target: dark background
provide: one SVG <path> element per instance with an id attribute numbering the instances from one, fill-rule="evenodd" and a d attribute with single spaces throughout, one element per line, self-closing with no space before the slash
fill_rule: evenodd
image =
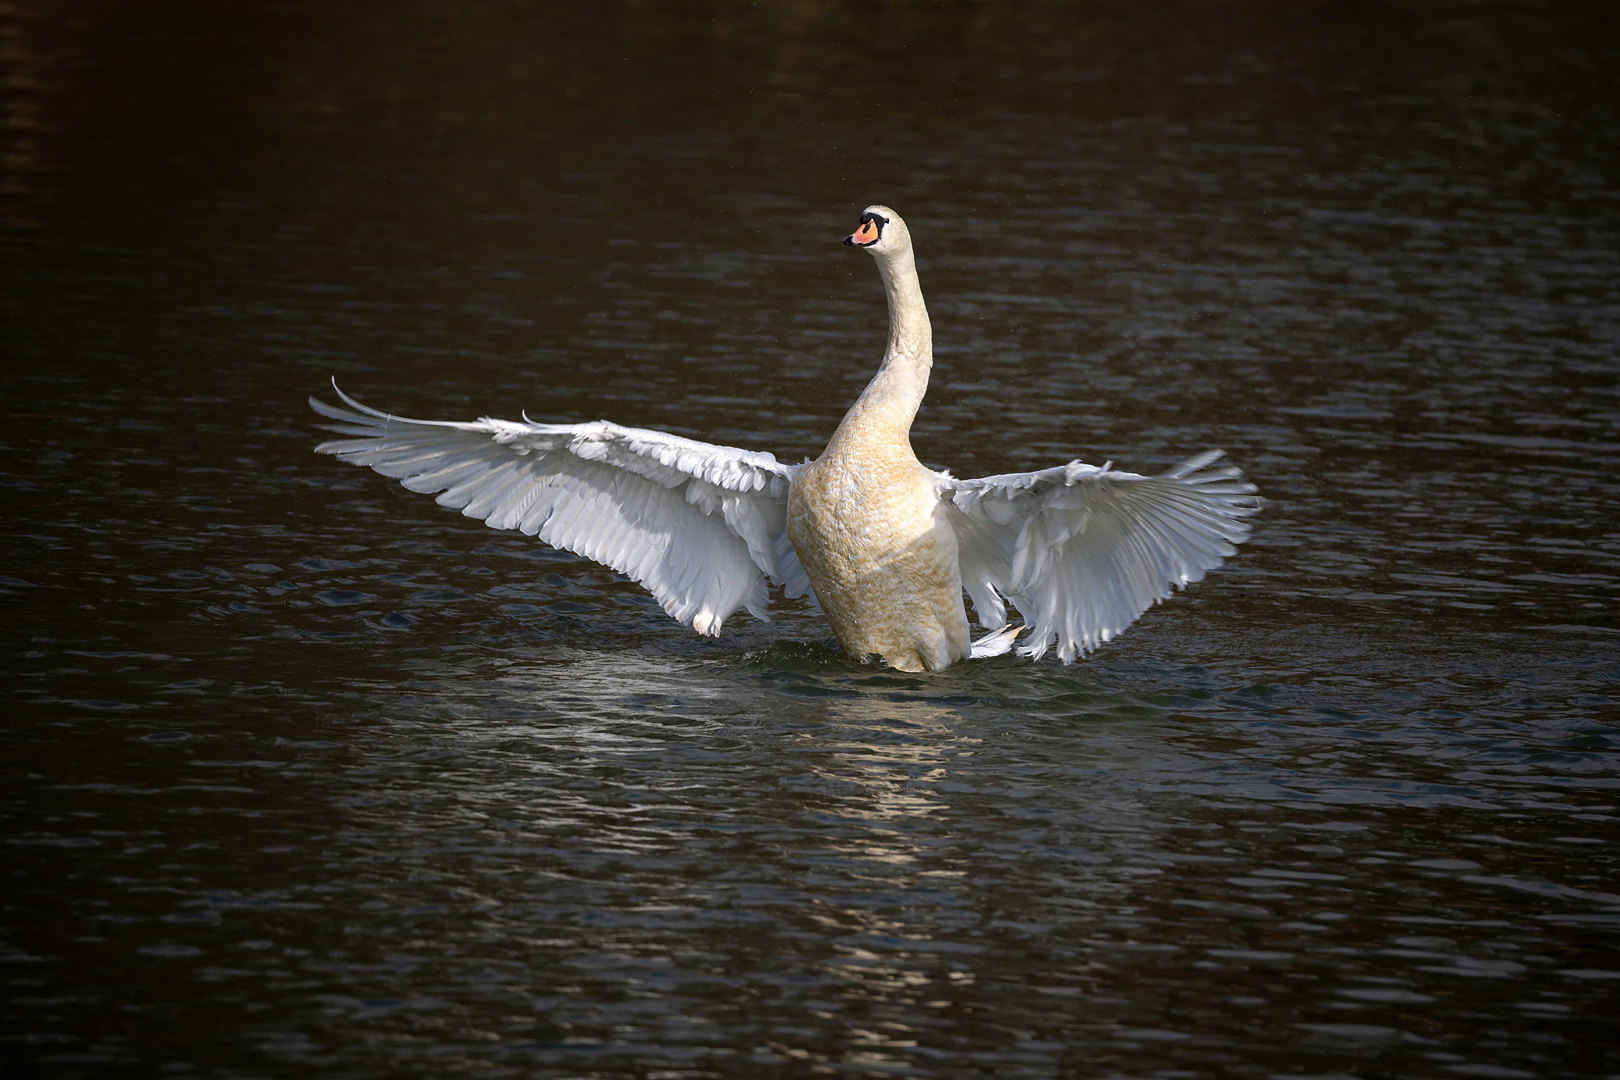
<path id="1" fill-rule="evenodd" d="M 1620 1071 L 1615 1035 L 1617 641 L 1620 289 L 1616 14 L 1603 3 L 766 4 L 121 3 L 8 1 L 0 10 L 3 267 L 4 705 L 0 750 L 0 1058 L 13 1076 L 1564 1077 Z M 307 398 L 336 378 L 367 403 L 414 416 L 616 420 L 797 458 L 815 454 L 881 355 L 884 302 L 870 262 L 837 244 L 870 201 L 899 208 L 915 233 L 939 360 L 914 436 L 921 457 L 966 477 L 1083 459 L 1146 472 L 1219 445 L 1269 499 L 1238 558 L 1077 666 L 1003 658 L 920 679 L 848 664 L 801 606 L 701 640 L 605 568 L 465 520 L 376 476 L 319 456 Z"/>

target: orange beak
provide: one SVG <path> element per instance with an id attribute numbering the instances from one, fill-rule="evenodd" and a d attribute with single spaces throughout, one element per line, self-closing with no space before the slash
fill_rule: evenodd
<path id="1" fill-rule="evenodd" d="M 852 246 L 867 246 L 879 240 L 879 231 L 875 222 L 868 220 L 863 222 L 856 231 L 844 239 L 844 244 Z"/>

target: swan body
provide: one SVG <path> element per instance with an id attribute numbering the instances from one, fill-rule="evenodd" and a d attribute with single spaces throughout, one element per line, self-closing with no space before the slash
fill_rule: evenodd
<path id="1" fill-rule="evenodd" d="M 880 370 L 842 421 L 819 459 L 803 466 L 788 494 L 788 532 L 840 647 L 852 657 L 878 656 L 898 670 L 940 670 L 967 656 L 970 648 L 956 537 L 941 496 L 944 477 L 922 466 L 911 449 L 910 427 L 923 398 L 933 360 L 931 327 L 918 281 L 911 242 L 904 222 L 888 208 L 873 206 L 864 211 L 861 228 L 844 242 L 864 247 L 876 257 L 891 309 L 889 340 Z"/>
<path id="2" fill-rule="evenodd" d="M 371 468 L 495 528 L 516 530 L 611 566 L 647 587 L 672 618 L 712 636 L 740 606 L 767 620 L 768 585 L 817 600 L 843 650 L 858 661 L 874 657 L 901 671 L 941 670 L 962 659 L 1004 654 L 1023 627 L 1008 626 L 1005 601 L 1011 599 L 1032 629 L 1020 653 L 1037 658 L 1054 646 L 1065 663 L 1110 639 L 1154 603 L 1219 565 L 1250 532 L 1246 519 L 1258 509 L 1254 486 L 1210 451 L 1154 478 L 1071 462 L 1039 471 L 962 480 L 923 467 L 908 439 L 932 366 L 932 338 L 907 226 L 893 210 L 874 204 L 845 243 L 866 248 L 876 260 L 889 302 L 889 339 L 882 365 L 814 462 L 788 466 L 772 455 L 607 423 L 553 424 L 485 418 L 472 422 L 411 420 L 376 411 L 334 388 L 347 408 L 309 401 L 346 438 L 322 443 L 316 449 Z M 989 635 L 971 642 L 963 589 Z"/>

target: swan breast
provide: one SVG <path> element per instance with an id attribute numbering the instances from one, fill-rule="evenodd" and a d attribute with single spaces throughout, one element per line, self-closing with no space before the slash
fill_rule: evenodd
<path id="1" fill-rule="evenodd" d="M 911 454 L 867 454 L 856 460 L 833 454 L 804 467 L 795 479 L 788 496 L 788 533 L 839 644 L 853 658 L 879 656 L 892 667 L 907 671 L 940 670 L 965 657 L 970 647 L 955 532 L 940 497 L 941 476 L 922 467 Z"/>

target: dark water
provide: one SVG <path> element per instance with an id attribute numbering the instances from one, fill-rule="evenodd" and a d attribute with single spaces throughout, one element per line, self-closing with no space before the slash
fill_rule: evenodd
<path id="1" fill-rule="evenodd" d="M 1620 20 L 1603 4 L 653 5 L 10 3 L 3 8 L 5 655 L 2 1056 L 11 1076 L 430 1077 L 1552 1077 L 1620 1075 L 1620 707 L 1620 360 Z M 1000 658 L 924 679 L 849 665 L 802 608 L 699 640 L 606 569 L 464 521 L 374 475 L 320 457 L 305 399 L 335 377 L 366 401 L 410 415 L 613 419 L 796 457 L 815 452 L 880 355 L 884 307 L 871 263 L 836 242 L 877 199 L 908 215 L 934 320 L 940 363 L 915 436 L 922 457 L 966 476 L 1106 457 L 1142 471 L 1221 445 L 1271 500 L 1239 559 L 1078 666 Z"/>

